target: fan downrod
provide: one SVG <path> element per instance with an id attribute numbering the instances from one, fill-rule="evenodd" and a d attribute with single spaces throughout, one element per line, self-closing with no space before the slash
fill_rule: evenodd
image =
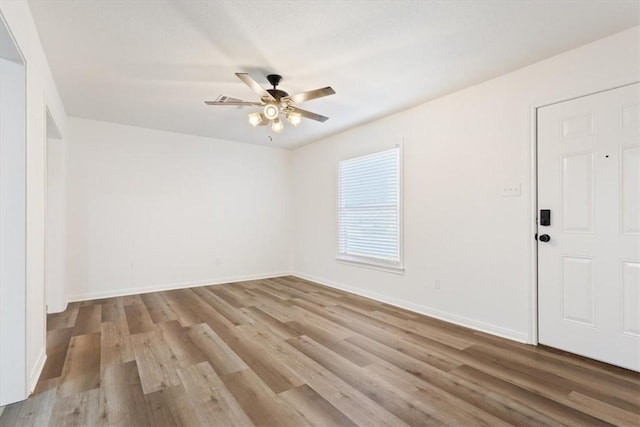
<path id="1" fill-rule="evenodd" d="M 268 91 L 278 102 L 280 99 L 288 96 L 288 93 L 282 90 L 277 89 L 278 84 L 282 81 L 282 76 L 275 74 L 267 74 L 267 79 L 274 89 L 267 89 L 267 93 Z"/>
<path id="2" fill-rule="evenodd" d="M 282 76 L 277 74 L 269 74 L 268 76 L 267 74 L 267 79 L 272 86 L 275 91 L 276 88 L 280 83 L 282 79 Z"/>

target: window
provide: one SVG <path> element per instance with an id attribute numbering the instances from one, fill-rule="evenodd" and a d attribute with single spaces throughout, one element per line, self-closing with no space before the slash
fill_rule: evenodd
<path id="1" fill-rule="evenodd" d="M 400 200 L 401 175 L 400 170 L 400 147 L 391 149 L 360 157 L 344 160 L 339 163 L 338 207 L 338 260 L 367 264 L 393 270 L 402 270 L 401 249 Z"/>

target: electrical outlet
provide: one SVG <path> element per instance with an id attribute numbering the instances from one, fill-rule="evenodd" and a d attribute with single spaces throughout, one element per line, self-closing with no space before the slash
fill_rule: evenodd
<path id="1" fill-rule="evenodd" d="M 521 194 L 521 184 L 519 183 L 513 183 L 509 184 L 506 184 L 502 186 L 501 192 L 501 196 L 504 197 L 519 197 Z"/>
<path id="2" fill-rule="evenodd" d="M 436 279 L 434 282 L 434 289 L 439 289 L 441 288 L 440 279 Z"/>
<path id="3" fill-rule="evenodd" d="M 221 261 L 219 257 L 217 257 L 215 261 L 218 266 L 221 264 Z"/>

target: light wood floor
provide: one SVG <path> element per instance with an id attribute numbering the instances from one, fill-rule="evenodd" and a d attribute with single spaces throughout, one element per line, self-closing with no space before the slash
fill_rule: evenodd
<path id="1" fill-rule="evenodd" d="M 640 425 L 640 376 L 635 373 L 546 348 L 526 346 L 425 317 L 401 309 L 291 277 L 153 293 L 70 304 L 66 312 L 48 317 L 47 362 L 34 395 L 26 401 L 6 407 L 0 418 L 0 426 L 145 425 L 214 426 L 239 425 L 288 426 L 311 425 L 321 426 L 484 425 Z"/>

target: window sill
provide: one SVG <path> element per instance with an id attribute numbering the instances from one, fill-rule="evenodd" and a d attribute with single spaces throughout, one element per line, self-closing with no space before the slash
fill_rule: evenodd
<path id="1" fill-rule="evenodd" d="M 379 262 L 366 258 L 357 257 L 349 256 L 341 256 L 336 256 L 336 261 L 339 263 L 364 268 L 387 272 L 395 274 L 404 275 L 405 268 L 401 265 L 397 265 L 387 264 Z"/>

